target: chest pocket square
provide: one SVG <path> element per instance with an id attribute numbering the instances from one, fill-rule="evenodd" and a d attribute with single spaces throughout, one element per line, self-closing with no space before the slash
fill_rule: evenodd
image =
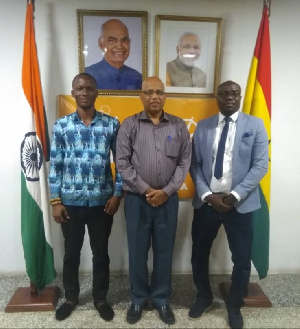
<path id="1" fill-rule="evenodd" d="M 246 138 L 251 136 L 254 134 L 251 132 L 245 132 L 244 134 L 243 132 L 242 138 Z"/>

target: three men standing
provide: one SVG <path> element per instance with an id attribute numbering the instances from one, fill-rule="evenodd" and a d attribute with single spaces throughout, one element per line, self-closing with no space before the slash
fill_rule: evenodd
<path id="1" fill-rule="evenodd" d="M 93 256 L 93 296 L 95 306 L 104 320 L 110 321 L 115 314 L 106 300 L 109 282 L 109 258 L 107 249 L 113 216 L 118 209 L 123 188 L 125 192 L 125 212 L 129 253 L 129 269 L 131 288 L 131 305 L 127 313 L 127 323 L 134 324 L 140 320 L 143 310 L 151 299 L 163 323 L 174 324 L 175 318 L 170 306 L 172 259 L 177 224 L 178 206 L 177 192 L 181 186 L 189 169 L 196 189 L 193 201 L 194 215 L 192 230 L 192 265 L 194 280 L 197 290 L 197 300 L 189 311 L 189 318 L 198 318 L 211 306 L 213 298 L 209 280 L 209 260 L 210 250 L 219 228 L 223 223 L 234 263 L 232 281 L 226 305 L 231 328 L 243 328 L 243 319 L 239 309 L 244 305 L 243 297 L 247 294 L 251 265 L 252 225 L 252 212 L 260 207 L 258 184 L 268 170 L 268 139 L 262 120 L 240 112 L 241 88 L 237 83 L 230 81 L 223 82 L 217 89 L 217 100 L 220 113 L 199 122 L 193 137 L 193 147 L 191 147 L 190 136 L 185 123 L 182 119 L 164 112 L 163 108 L 166 100 L 163 83 L 158 77 L 150 77 L 144 81 L 140 98 L 144 107 L 143 111 L 124 120 L 120 130 L 118 120 L 96 111 L 94 105 L 97 95 L 96 80 L 86 72 L 74 77 L 72 94 L 77 104 L 76 112 L 57 120 L 53 129 L 49 178 L 54 220 L 61 224 L 65 242 L 63 277 L 66 301 L 56 312 L 56 319 L 62 320 L 69 316 L 78 302 L 79 292 L 78 271 L 85 228 L 87 224 Z M 147 258 L 151 244 L 153 251 L 153 269 L 150 284 L 148 280 Z M 110 150 L 116 160 L 116 182 L 114 188 L 110 166 Z"/>

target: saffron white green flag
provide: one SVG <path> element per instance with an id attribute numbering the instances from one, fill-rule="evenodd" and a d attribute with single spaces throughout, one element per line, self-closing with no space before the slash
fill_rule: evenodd
<path id="1" fill-rule="evenodd" d="M 46 162 L 49 160 L 49 141 L 46 117 L 44 109 L 35 37 L 33 10 L 33 5 L 30 0 L 27 6 L 25 29 L 23 58 L 22 77 L 22 83 L 24 94 L 24 110 L 26 113 L 24 123 L 24 136 L 21 146 L 21 225 L 22 239 L 27 275 L 40 291 L 57 276 L 54 267 L 50 225 L 50 215 L 49 206 Z"/>

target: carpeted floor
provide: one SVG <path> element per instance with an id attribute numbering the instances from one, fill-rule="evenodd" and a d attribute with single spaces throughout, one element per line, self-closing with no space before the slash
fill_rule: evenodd
<path id="1" fill-rule="evenodd" d="M 28 278 L 24 276 L 0 276 L 1 297 L 0 302 L 0 328 L 164 328 L 168 326 L 161 322 L 156 311 L 144 311 L 141 321 L 134 325 L 129 325 L 126 321 L 126 311 L 130 304 L 129 293 L 129 281 L 127 275 L 111 275 L 110 289 L 108 299 L 115 311 L 115 316 L 112 322 L 105 322 L 100 318 L 98 313 L 94 308 L 91 293 L 91 275 L 86 274 L 80 276 L 81 292 L 79 304 L 69 318 L 62 322 L 57 322 L 53 312 L 35 312 L 5 313 L 5 308 L 17 288 L 28 286 Z M 300 328 L 300 275 L 284 274 L 286 275 L 269 275 L 266 279 L 259 281 L 255 275 L 251 277 L 251 282 L 258 282 L 274 306 L 269 308 L 243 308 L 242 312 L 244 316 L 245 328 Z M 228 275 L 211 275 L 211 282 L 215 297 L 212 309 L 196 321 L 188 319 L 188 310 L 195 298 L 195 290 L 191 275 L 173 275 L 171 306 L 176 316 L 176 323 L 169 327 L 178 328 L 228 328 L 226 309 L 218 288 L 218 283 L 231 280 Z M 61 277 L 58 277 L 53 284 L 58 286 L 62 289 Z M 63 301 L 63 293 L 58 304 L 59 306 Z"/>

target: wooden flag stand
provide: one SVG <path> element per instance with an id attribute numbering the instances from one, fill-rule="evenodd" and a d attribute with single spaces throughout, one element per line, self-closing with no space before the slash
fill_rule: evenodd
<path id="1" fill-rule="evenodd" d="M 249 283 L 248 288 L 248 294 L 244 299 L 245 303 L 245 307 L 272 307 L 272 304 L 261 288 L 258 283 Z M 222 296 L 224 300 L 226 300 L 229 292 L 230 284 L 229 282 L 224 282 L 219 284 L 219 288 Z"/>
<path id="2" fill-rule="evenodd" d="M 15 292 L 5 309 L 5 312 L 28 312 L 47 311 L 51 311 L 55 310 L 58 300 L 60 296 L 60 291 L 59 287 L 53 286 L 49 286 L 45 287 L 42 291 L 38 291 L 37 287 L 31 282 L 29 287 L 19 287 Z"/>

